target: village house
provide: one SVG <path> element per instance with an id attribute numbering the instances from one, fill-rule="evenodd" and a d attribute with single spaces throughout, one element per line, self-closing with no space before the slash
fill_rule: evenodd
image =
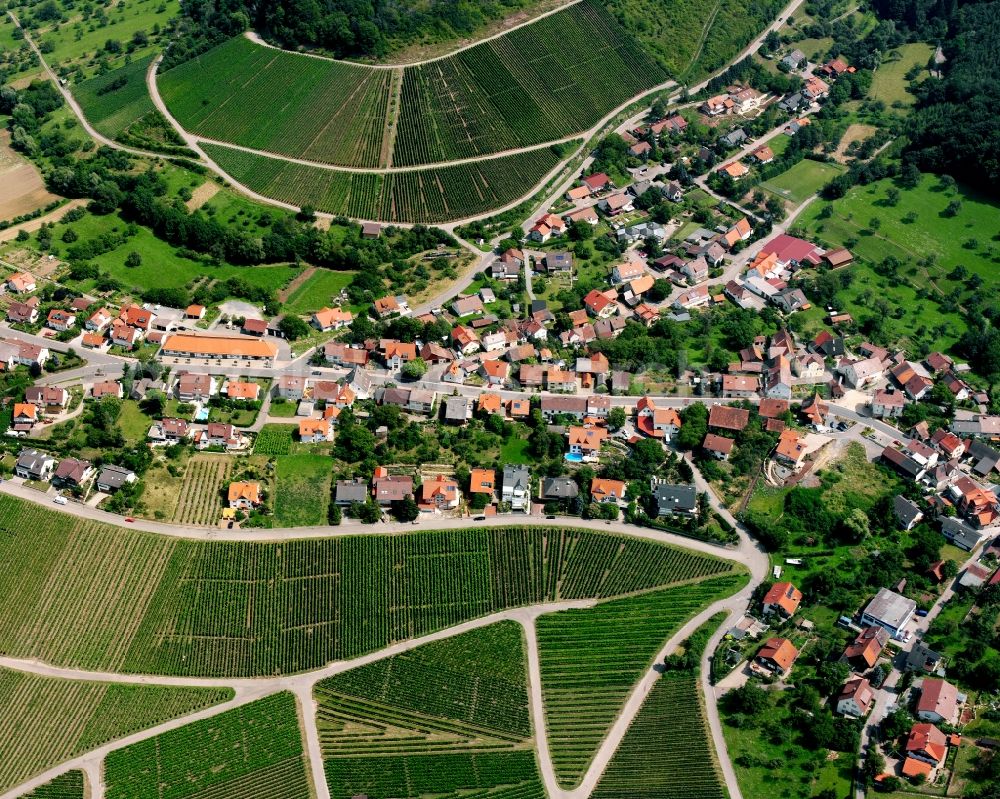
<path id="1" fill-rule="evenodd" d="M 31 293 L 37 289 L 37 284 L 34 276 L 29 273 L 17 273 L 8 277 L 6 281 L 6 286 L 9 291 L 16 294 Z"/>
<path id="2" fill-rule="evenodd" d="M 568 439 L 569 453 L 583 457 L 594 456 L 600 451 L 602 444 L 607 437 L 606 429 L 599 427 L 583 427 L 573 426 L 568 429 Z"/>
<path id="3" fill-rule="evenodd" d="M 43 481 L 49 478 L 56 466 L 56 461 L 51 455 L 32 449 L 27 449 L 20 452 L 15 463 L 15 475 L 24 479 Z"/>
<path id="4" fill-rule="evenodd" d="M 702 443 L 702 448 L 710 455 L 718 460 L 727 461 L 734 447 L 735 443 L 733 439 L 727 438 L 711 433 L 707 433 Z"/>
<path id="5" fill-rule="evenodd" d="M 8 305 L 6 315 L 7 321 L 13 324 L 32 324 L 36 323 L 39 317 L 39 313 L 38 308 L 40 303 L 38 297 L 32 297 L 23 302 L 19 301 L 13 301 Z"/>
<path id="6" fill-rule="evenodd" d="M 64 409 L 69 401 L 69 392 L 64 388 L 56 386 L 30 386 L 25 391 L 25 401 L 39 408 L 49 412 L 57 412 Z"/>
<path id="7" fill-rule="evenodd" d="M 205 401 L 216 394 L 217 388 L 216 379 L 207 374 L 180 372 L 175 386 L 177 397 L 181 402 Z"/>
<path id="8" fill-rule="evenodd" d="M 636 428 L 643 434 L 670 442 L 681 427 L 681 422 L 678 412 L 672 408 L 659 408 L 652 399 L 643 396 L 636 405 Z"/>
<path id="9" fill-rule="evenodd" d="M 798 650 L 788 639 L 779 637 L 769 638 L 758 652 L 753 664 L 765 672 L 781 677 L 787 677 L 798 655 Z"/>
<path id="10" fill-rule="evenodd" d="M 121 399 L 124 395 L 124 391 L 122 383 L 118 381 L 101 381 L 93 384 L 90 390 L 90 396 L 94 399 L 100 399 L 106 396 L 111 396 Z"/>
<path id="11" fill-rule="evenodd" d="M 69 457 L 60 461 L 52 477 L 53 483 L 68 487 L 81 487 L 93 477 L 94 469 L 89 461 Z"/>
<path id="12" fill-rule="evenodd" d="M 58 309 L 52 309 L 48 314 L 46 324 L 49 328 L 60 332 L 64 332 L 73 328 L 76 323 L 76 316 L 75 312 Z"/>
<path id="13" fill-rule="evenodd" d="M 328 419 L 319 419 L 307 418 L 299 420 L 298 425 L 298 432 L 299 440 L 303 443 L 321 443 L 333 440 L 333 431 Z"/>
<path id="14" fill-rule="evenodd" d="M 525 510 L 530 506 L 531 488 L 531 481 L 529 469 L 522 465 L 505 465 L 503 469 L 501 488 L 501 501 L 509 504 L 514 511 Z"/>
<path id="15" fill-rule="evenodd" d="M 802 599 L 802 593 L 790 582 L 778 582 L 771 586 L 762 601 L 762 613 L 766 616 L 773 613 L 789 619 L 797 611 Z"/>
<path id="16" fill-rule="evenodd" d="M 314 313 L 311 320 L 314 327 L 324 332 L 341 329 L 350 325 L 353 320 L 353 314 L 340 308 L 331 308 L 326 307 Z"/>
<path id="17" fill-rule="evenodd" d="M 853 669 L 864 671 L 875 666 L 889 640 L 889 634 L 884 628 L 877 626 L 868 626 L 862 630 L 850 645 L 845 649 L 844 657 Z"/>
<path id="18" fill-rule="evenodd" d="M 227 496 L 229 507 L 235 509 L 247 511 L 252 510 L 260 505 L 261 501 L 260 483 L 255 481 L 238 481 L 230 483 Z"/>
<path id="19" fill-rule="evenodd" d="M 450 510 L 458 507 L 461 496 L 457 483 L 452 479 L 439 474 L 422 483 L 419 494 L 418 501 L 421 511 L 428 512 Z"/>
<path id="20" fill-rule="evenodd" d="M 881 588 L 864 609 L 860 618 L 860 624 L 864 626 L 879 626 L 886 630 L 890 636 L 896 639 L 902 639 L 905 634 L 905 628 L 916 612 L 916 603 L 910 599 L 886 588 Z"/>
<path id="21" fill-rule="evenodd" d="M 257 383 L 246 381 L 228 379 L 223 386 L 223 392 L 229 400 L 249 402 L 256 401 L 259 397 L 261 386 Z"/>
<path id="22" fill-rule="evenodd" d="M 233 425 L 214 422 L 209 422 L 206 427 L 195 432 L 194 437 L 194 442 L 196 449 L 203 450 L 212 447 L 221 448 L 227 450 L 235 450 L 243 448 L 247 444 L 247 439 L 239 433 Z"/>
<path id="23" fill-rule="evenodd" d="M 368 351 L 361 347 L 352 347 L 342 342 L 331 341 L 324 344 L 324 358 L 326 362 L 337 366 L 350 367 L 364 367 L 368 366 L 369 355 Z"/>
<path id="24" fill-rule="evenodd" d="M 591 500 L 597 504 L 612 503 L 620 505 L 624 503 L 627 489 L 626 483 L 618 480 L 599 478 L 594 478 L 591 483 Z"/>
<path id="25" fill-rule="evenodd" d="M 905 750 L 906 757 L 902 764 L 901 773 L 905 777 L 930 779 L 934 771 L 945 759 L 947 755 L 947 737 L 932 723 L 918 723 L 913 725 L 906 741 Z"/>
<path id="26" fill-rule="evenodd" d="M 495 472 L 490 469 L 475 468 L 471 470 L 469 488 L 469 494 L 485 494 L 490 502 L 494 499 L 496 485 Z"/>
<path id="27" fill-rule="evenodd" d="M 383 507 L 387 507 L 394 503 L 413 495 L 413 477 L 406 475 L 390 475 L 386 467 L 378 466 L 375 470 L 373 477 L 373 495 L 376 503 Z"/>
<path id="28" fill-rule="evenodd" d="M 868 680 L 857 676 L 848 680 L 841 689 L 836 701 L 836 710 L 837 714 L 860 718 L 865 716 L 868 712 L 874 699 L 874 693 Z"/>
<path id="29" fill-rule="evenodd" d="M 897 418 L 901 416 L 906 404 L 906 400 L 902 392 L 883 390 L 877 390 L 873 396 L 870 405 L 872 418 Z"/>
<path id="30" fill-rule="evenodd" d="M 147 436 L 153 444 L 165 443 L 170 444 L 181 442 L 188 438 L 191 432 L 189 423 L 185 420 L 176 418 L 166 418 L 154 422 L 149 429 Z"/>
<path id="31" fill-rule="evenodd" d="M 736 432 L 743 431 L 749 422 L 749 410 L 721 405 L 712 405 L 709 411 L 708 427 Z"/>
<path id="32" fill-rule="evenodd" d="M 684 516 L 689 517 L 698 515 L 698 507 L 697 492 L 694 486 L 681 484 L 671 484 L 658 481 L 654 478 L 651 482 L 651 489 L 656 505 L 658 517 L 675 516 Z"/>
<path id="33" fill-rule="evenodd" d="M 139 479 L 133 470 L 113 464 L 107 464 L 102 468 L 95 481 L 96 488 L 103 493 L 113 493 L 128 485 L 135 483 Z"/>
<path id="34" fill-rule="evenodd" d="M 392 339 L 382 339 L 379 343 L 379 350 L 386 368 L 393 371 L 398 370 L 405 364 L 413 360 L 417 357 L 416 345 L 411 342 L 403 342 Z"/>
<path id="35" fill-rule="evenodd" d="M 920 695 L 915 708 L 917 717 L 924 721 L 928 721 L 937 724 L 953 724 L 957 719 L 959 705 L 964 699 L 955 686 L 943 679 L 926 677 L 920 686 Z"/>

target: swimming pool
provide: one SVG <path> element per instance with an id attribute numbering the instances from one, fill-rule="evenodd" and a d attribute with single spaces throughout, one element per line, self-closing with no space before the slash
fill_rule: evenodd
<path id="1" fill-rule="evenodd" d="M 204 422 L 208 420 L 210 412 L 210 409 L 206 407 L 200 407 L 195 414 L 194 421 L 199 422 Z"/>
<path id="2" fill-rule="evenodd" d="M 574 463 L 583 463 L 583 455 L 576 453 L 567 453 L 565 456 L 565 460 Z"/>

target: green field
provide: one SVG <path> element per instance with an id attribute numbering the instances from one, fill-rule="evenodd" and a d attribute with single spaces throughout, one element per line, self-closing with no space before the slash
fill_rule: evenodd
<path id="1" fill-rule="evenodd" d="M 332 462 L 328 456 L 308 453 L 281 456 L 277 459 L 274 515 L 276 526 L 308 526 L 326 523 L 330 494 L 331 470 Z"/>
<path id="2" fill-rule="evenodd" d="M 0 619 L 0 649 L 12 656 L 38 658 L 54 664 L 135 672 L 202 675 L 270 675 L 308 670 L 508 608 L 562 599 L 608 598 L 732 572 L 731 563 L 645 540 L 577 530 L 518 527 L 417 533 L 401 536 L 365 535 L 280 543 L 226 543 L 164 538 L 77 519 L 68 524 L 66 515 L 4 496 L 0 498 L 0 558 L 6 567 L 0 577 L 0 598 L 6 611 Z"/>
<path id="3" fill-rule="evenodd" d="M 544 794 L 533 759 L 522 628 L 514 622 L 505 622 L 416 648 L 412 651 L 321 681 L 314 692 L 319 704 L 318 720 L 325 770 L 332 797 L 346 797 L 364 793 L 376 796 L 408 797 L 466 791 L 498 791 L 500 796 L 542 798 Z"/>
<path id="4" fill-rule="evenodd" d="M 284 310 L 289 313 L 298 314 L 307 314 L 339 303 L 336 299 L 341 291 L 349 284 L 355 273 L 348 271 L 334 271 L 326 269 L 318 269 L 293 291 L 284 303 Z"/>
<path id="5" fill-rule="evenodd" d="M 739 576 L 727 577 L 601 604 L 591 609 L 565 611 L 540 617 L 537 623 L 541 668 L 550 747 L 556 772 L 564 787 L 571 788 L 578 783 L 637 680 L 642 676 L 666 641 L 689 619 L 714 601 L 735 592 L 744 581 Z"/>
<path id="6" fill-rule="evenodd" d="M 111 799 L 182 799 L 186 797 L 212 797 L 216 799 L 310 799 L 312 792 L 303 751 L 295 702 L 291 693 L 280 693 L 112 752 L 105 760 L 106 798 Z"/>
<path id="7" fill-rule="evenodd" d="M 237 37 L 163 74 L 159 83 L 164 99 L 183 128 L 205 137 L 266 151 L 340 165 L 371 167 L 388 164 L 388 144 L 382 141 L 390 123 L 399 128 L 392 142 L 391 164 L 409 166 L 491 154 L 560 139 L 589 129 L 617 106 L 666 79 L 666 73 L 640 49 L 595 0 L 586 0 L 562 11 L 455 54 L 401 70 L 377 69 L 276 51 Z M 398 120 L 391 120 L 389 97 L 399 103 Z"/>
<path id="8" fill-rule="evenodd" d="M 49 768 L 110 741 L 232 698 L 230 689 L 195 689 L 88 682 L 43 677 L 0 668 L 0 707 L 4 708 L 0 723 L 0 793 Z"/>
<path id="9" fill-rule="evenodd" d="M 203 148 L 213 160 L 238 182 L 265 196 L 295 205 L 309 204 L 320 211 L 354 218 L 395 222 L 434 223 L 467 217 L 492 210 L 512 202 L 529 193 L 559 162 L 560 156 L 550 147 L 448 167 L 380 173 L 353 173 L 293 163 L 206 143 Z"/>
<path id="10" fill-rule="evenodd" d="M 832 203 L 833 215 L 825 220 L 820 217 L 824 203 L 814 203 L 797 222 L 810 237 L 827 246 L 848 246 L 864 263 L 851 265 L 852 285 L 838 294 L 838 302 L 857 319 L 876 314 L 882 316 L 893 341 L 917 343 L 927 349 L 948 349 L 966 329 L 962 314 L 943 310 L 938 300 L 957 291 L 960 299 L 972 291 L 996 292 L 998 283 L 996 264 L 997 205 L 962 186 L 943 191 L 937 178 L 926 175 L 916 189 L 901 189 L 898 204 L 892 205 L 886 200 L 893 183 L 888 180 L 850 189 L 844 197 Z M 872 268 L 891 256 L 902 264 L 895 276 L 878 275 Z M 967 278 L 950 278 L 958 265 L 983 284 L 974 290 Z M 944 212 L 951 202 L 960 202 L 960 208 L 953 217 Z M 871 229 L 871 220 L 878 218 L 878 229 Z"/>
<path id="11" fill-rule="evenodd" d="M 797 206 L 816 193 L 833 178 L 845 170 L 839 164 L 819 162 L 809 159 L 803 159 L 783 173 L 763 183 L 762 187 Z"/>
<path id="12" fill-rule="evenodd" d="M 925 43 L 909 43 L 898 48 L 900 58 L 892 60 L 887 59 L 883 60 L 873 75 L 870 97 L 883 102 L 888 106 L 898 102 L 911 105 L 916 98 L 908 91 L 905 75 L 914 66 L 925 67 L 934 52 L 933 46 Z M 925 69 L 921 77 L 928 76 Z"/>
<path id="13" fill-rule="evenodd" d="M 85 789 L 83 771 L 73 770 L 59 776 L 22 797 L 22 799 L 84 799 Z"/>

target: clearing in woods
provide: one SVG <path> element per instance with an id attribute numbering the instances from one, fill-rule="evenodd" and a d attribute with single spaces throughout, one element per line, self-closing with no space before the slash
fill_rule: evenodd
<path id="1" fill-rule="evenodd" d="M 0 133 L 0 197 L 0 220 L 9 220 L 34 211 L 62 199 L 46 190 L 41 174 L 36 167 L 25 159 L 10 146 L 10 133 L 4 128 Z"/>

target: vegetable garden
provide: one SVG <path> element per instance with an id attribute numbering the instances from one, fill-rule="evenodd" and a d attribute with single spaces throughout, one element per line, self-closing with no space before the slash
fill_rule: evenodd
<path id="1" fill-rule="evenodd" d="M 311 205 L 319 211 L 361 219 L 430 224 L 467 217 L 494 210 L 529 194 L 560 162 L 560 155 L 550 147 L 543 147 L 516 154 L 434 169 L 396 171 L 385 173 L 352 173 L 284 161 L 212 144 L 203 144 L 206 153 L 238 182 L 263 195 L 295 205 Z"/>
<path id="2" fill-rule="evenodd" d="M 3 668 L 0 672 L 0 705 L 4 710 L 0 720 L 0 792 L 19 784 L 34 775 L 112 740 L 229 699 L 233 693 L 228 689 L 196 689 L 98 683 L 42 677 Z"/>
<path id="3" fill-rule="evenodd" d="M 291 693 L 279 693 L 112 752 L 105 760 L 106 798 L 113 799 L 182 799 L 191 795 L 216 799 L 310 799 L 312 792 L 303 752 L 295 701 Z"/>
<path id="4" fill-rule="evenodd" d="M 557 776 L 567 788 L 576 785 L 585 773 L 593 756 L 636 682 L 649 667 L 664 643 L 689 619 L 716 600 L 735 593 L 746 581 L 742 576 L 730 575 L 693 584 L 600 604 L 588 609 L 565 611 L 541 616 L 537 623 L 540 662 L 550 747 Z"/>
<path id="5" fill-rule="evenodd" d="M 0 649 L 14 656 L 39 658 L 55 664 L 150 673 L 226 676 L 270 675 L 308 670 L 508 608 L 564 599 L 608 598 L 734 572 L 731 563 L 647 540 L 562 528 L 503 528 L 421 532 L 397 536 L 371 535 L 281 542 L 206 542 L 164 538 L 100 524 L 67 521 L 66 515 L 4 496 L 0 500 L 0 561 L 7 565 L 0 577 Z"/>
<path id="6" fill-rule="evenodd" d="M 294 428 L 290 425 L 284 424 L 265 424 L 257 435 L 254 443 L 253 454 L 271 457 L 290 454 L 292 448 Z"/>

